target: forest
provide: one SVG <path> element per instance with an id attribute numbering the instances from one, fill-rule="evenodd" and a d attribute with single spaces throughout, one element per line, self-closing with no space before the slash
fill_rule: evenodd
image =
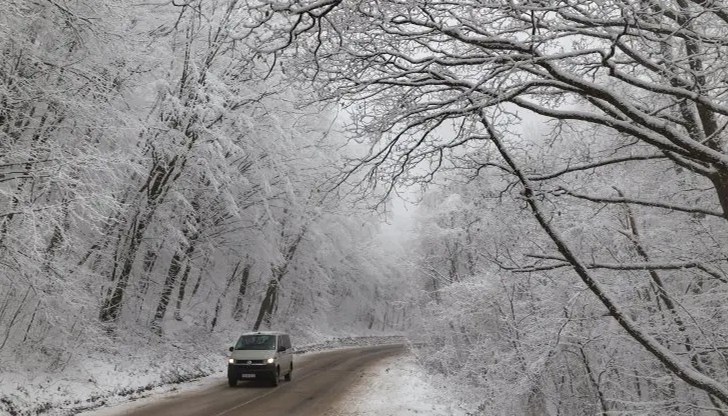
<path id="1" fill-rule="evenodd" d="M 5 0 L 0 18 L 0 377 L 0 409 L 45 410 L 82 391 L 100 395 L 123 388 L 106 374 L 117 372 L 144 385 L 210 373 L 232 337 L 244 329 L 283 328 L 302 341 L 337 335 L 406 334 L 419 363 L 474 415 L 728 415 L 728 131 L 728 5 L 712 0 L 184 0 L 137 2 L 102 0 Z M 37 400 L 37 392 L 51 389 L 60 397 Z M 167 358 L 184 357 L 181 367 Z"/>

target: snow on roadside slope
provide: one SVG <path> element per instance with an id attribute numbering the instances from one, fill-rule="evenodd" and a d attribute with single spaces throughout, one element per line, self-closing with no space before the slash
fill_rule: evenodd
<path id="1" fill-rule="evenodd" d="M 181 373 L 171 377 L 163 375 L 152 376 L 164 368 L 150 368 L 147 373 L 133 372 L 128 363 L 134 360 L 126 356 L 127 366 L 124 372 L 118 371 L 113 362 L 107 363 L 110 368 L 101 368 L 97 363 L 90 368 L 87 377 L 99 378 L 98 373 L 115 374 L 112 378 L 99 379 L 105 383 L 115 382 L 116 386 L 102 385 L 97 381 L 84 386 L 83 378 L 67 371 L 52 384 L 41 392 L 40 387 L 19 389 L 25 392 L 26 397 L 37 399 L 23 408 L 4 411 L 0 402 L 0 415 L 19 415 L 67 416 L 87 410 L 91 415 L 98 416 L 115 414 L 122 409 L 132 409 L 150 401 L 184 392 L 207 388 L 211 385 L 224 383 L 224 354 L 211 354 L 207 357 L 198 357 L 197 364 L 206 363 L 207 371 L 200 370 L 197 380 L 182 382 Z M 384 359 L 373 366 L 361 372 L 361 377 L 337 406 L 321 416 L 463 416 L 467 414 L 457 403 L 462 402 L 435 386 L 440 384 L 437 377 L 428 376 L 412 353 L 405 353 L 398 356 Z M 407 340 L 399 336 L 372 336 L 368 337 L 345 337 L 321 339 L 316 342 L 302 343 L 297 349 L 303 360 L 310 359 L 320 352 L 343 348 L 394 343 L 407 344 Z M 2 386 L 12 384 L 12 375 L 4 372 L 0 378 L 0 399 L 4 398 Z M 160 357 L 159 364 L 177 361 Z M 24 378 L 17 376 L 16 383 Z"/>
<path id="2" fill-rule="evenodd" d="M 384 359 L 375 365 L 364 371 L 360 379 L 339 403 L 337 407 L 327 412 L 325 416 L 430 416 L 463 416 L 467 415 L 466 411 L 459 406 L 453 398 L 445 395 L 431 383 L 430 378 L 416 360 L 415 356 L 409 352 L 402 355 Z"/>

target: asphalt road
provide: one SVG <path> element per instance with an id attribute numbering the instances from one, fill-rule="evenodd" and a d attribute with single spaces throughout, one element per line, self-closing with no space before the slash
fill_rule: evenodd
<path id="1" fill-rule="evenodd" d="M 121 410 L 116 414 L 113 408 L 105 410 L 104 415 L 164 416 L 311 416 L 332 415 L 337 402 L 344 397 L 347 390 L 360 376 L 361 370 L 383 358 L 402 353 L 405 349 L 397 345 L 345 349 L 323 352 L 294 357 L 293 380 L 289 382 L 281 381 L 278 387 L 270 387 L 269 383 L 252 381 L 239 382 L 237 387 L 230 388 L 225 377 L 221 377 L 219 382 L 205 389 L 162 398 L 132 409 Z"/>

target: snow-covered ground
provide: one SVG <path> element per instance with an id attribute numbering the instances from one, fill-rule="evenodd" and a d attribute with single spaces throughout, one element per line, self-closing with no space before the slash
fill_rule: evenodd
<path id="1" fill-rule="evenodd" d="M 39 363 L 37 368 L 26 368 L 23 372 L 0 369 L 0 415 L 27 415 L 62 416 L 75 415 L 85 410 L 92 411 L 95 416 L 100 411 L 126 403 L 130 406 L 192 389 L 203 388 L 213 383 L 219 383 L 222 376 L 220 369 L 226 355 L 219 352 L 198 355 L 197 351 L 187 352 L 183 361 L 191 364 L 185 371 L 169 369 L 164 363 L 175 362 L 160 349 L 132 352 L 133 348 L 119 350 L 115 356 L 86 357 L 84 366 L 70 366 L 55 374 L 45 373 Z M 423 369 L 418 365 L 414 356 L 408 354 L 395 358 L 383 360 L 380 364 L 366 370 L 340 409 L 333 410 L 329 415 L 388 415 L 392 416 L 425 415 L 462 415 L 450 404 L 452 400 L 439 393 L 441 389 L 433 387 Z M 341 348 L 406 342 L 405 338 L 389 335 L 362 337 L 317 337 L 300 344 L 298 349 L 302 359 L 321 351 Z"/>
<path id="2" fill-rule="evenodd" d="M 464 416 L 468 413 L 451 397 L 446 395 L 445 391 L 436 387 L 436 382 L 429 377 L 417 362 L 415 356 L 411 354 L 407 354 L 385 359 L 365 371 L 360 379 L 347 394 L 335 409 L 331 409 L 325 416 L 440 416 Z"/>

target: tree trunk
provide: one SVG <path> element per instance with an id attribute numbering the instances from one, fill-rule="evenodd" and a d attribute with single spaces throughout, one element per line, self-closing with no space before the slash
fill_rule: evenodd
<path id="1" fill-rule="evenodd" d="M 175 320 L 180 321 L 182 320 L 181 313 L 181 305 L 184 298 L 188 279 L 191 269 L 191 265 L 189 259 L 188 260 L 183 276 L 180 282 L 174 315 Z"/>
<path id="2" fill-rule="evenodd" d="M 278 286 L 279 282 L 276 278 L 272 278 L 269 282 L 268 287 L 257 317 L 252 331 L 256 331 L 260 329 L 262 323 L 264 322 L 268 325 L 270 324 L 270 320 L 274 310 L 278 295 Z"/>
<path id="3" fill-rule="evenodd" d="M 299 233 L 289 246 L 285 252 L 284 261 L 282 265 L 272 268 L 272 277 L 268 285 L 265 296 L 259 310 L 254 326 L 253 330 L 258 330 L 263 322 L 270 325 L 270 319 L 274 312 L 279 293 L 278 292 L 281 281 L 285 275 L 290 264 L 307 230 L 307 226 L 303 226 Z"/>
<path id="4" fill-rule="evenodd" d="M 162 332 L 161 326 L 166 312 L 177 277 L 181 269 L 182 255 L 178 249 L 173 256 L 162 290 L 157 306 L 155 314 L 151 323 L 151 328 L 154 333 L 161 336 Z"/>
<path id="5" fill-rule="evenodd" d="M 717 173 L 710 178 L 716 191 L 723 213 L 724 218 L 728 221 L 728 167 L 723 169 L 718 169 Z"/>
<path id="6" fill-rule="evenodd" d="M 41 304 L 41 303 L 40 299 L 37 303 L 35 308 L 33 312 L 29 323 L 26 329 L 23 339 L 20 343 L 25 343 L 27 339 L 35 319 L 38 309 Z"/>
<path id="7" fill-rule="evenodd" d="M 31 291 L 32 287 L 29 287 L 26 292 L 18 307 L 13 315 L 11 320 L 7 326 L 5 335 L 2 344 L 0 344 L 0 351 L 5 346 L 12 332 L 13 327 Z"/>
<path id="8" fill-rule="evenodd" d="M 53 232 L 46 249 L 45 258 L 43 268 L 44 272 L 50 272 L 52 264 L 60 247 L 65 241 L 65 235 L 69 227 L 68 222 L 69 213 L 68 210 L 68 201 L 66 197 L 61 202 L 61 208 L 63 215 L 62 225 L 60 224 L 55 224 L 53 228 Z"/>
<path id="9" fill-rule="evenodd" d="M 186 261 L 187 263 L 178 294 L 177 303 L 176 318 L 179 318 L 179 310 L 184 293 L 184 290 L 191 265 L 190 264 L 192 256 L 195 251 L 196 243 L 199 233 L 197 227 L 200 221 L 200 218 L 197 210 L 199 206 L 196 199 L 191 204 L 195 211 L 187 219 L 183 233 L 184 245 L 187 245 L 183 252 L 181 252 L 182 247 L 178 248 L 173 256 L 156 310 L 151 326 L 154 332 L 161 336 L 161 324 L 165 316 L 170 299 L 178 278 L 182 269 L 182 263 Z"/>
<path id="10" fill-rule="evenodd" d="M 601 390 L 600 385 L 591 368 L 584 350 L 582 346 L 579 346 L 579 350 L 582 361 L 589 380 L 593 388 L 595 389 L 598 399 L 601 410 L 601 414 L 608 414 L 608 408 L 603 394 Z"/>
<path id="11" fill-rule="evenodd" d="M 130 241 L 127 247 L 118 253 L 120 254 L 116 257 L 122 261 L 121 269 L 117 269 L 118 261 L 115 264 L 111 280 L 116 282 L 113 290 L 110 289 L 107 297 L 102 303 L 99 318 L 102 323 L 115 323 L 119 318 L 126 290 L 137 251 L 141 242 L 146 224 L 150 216 L 148 215 L 141 219 L 139 217 L 141 213 L 137 212 L 137 214 L 133 220 L 127 235 Z"/>
<path id="12" fill-rule="evenodd" d="M 219 313 L 222 307 L 222 299 L 224 298 L 220 297 L 222 298 L 218 298 L 215 309 L 213 318 L 211 322 L 211 331 L 213 331 L 217 324 L 218 323 Z"/>
<path id="13" fill-rule="evenodd" d="M 238 290 L 235 303 L 232 314 L 232 318 L 237 321 L 241 320 L 243 313 L 243 303 L 245 294 L 246 294 L 250 271 L 251 267 L 251 263 L 247 263 L 244 267 L 242 272 L 240 284 Z"/>
<path id="14" fill-rule="evenodd" d="M 142 269 L 139 284 L 139 292 L 142 297 L 146 296 L 151 280 L 151 274 L 158 258 L 158 254 L 164 245 L 165 241 L 164 240 L 157 246 L 148 248 L 145 253 L 142 262 Z"/>

